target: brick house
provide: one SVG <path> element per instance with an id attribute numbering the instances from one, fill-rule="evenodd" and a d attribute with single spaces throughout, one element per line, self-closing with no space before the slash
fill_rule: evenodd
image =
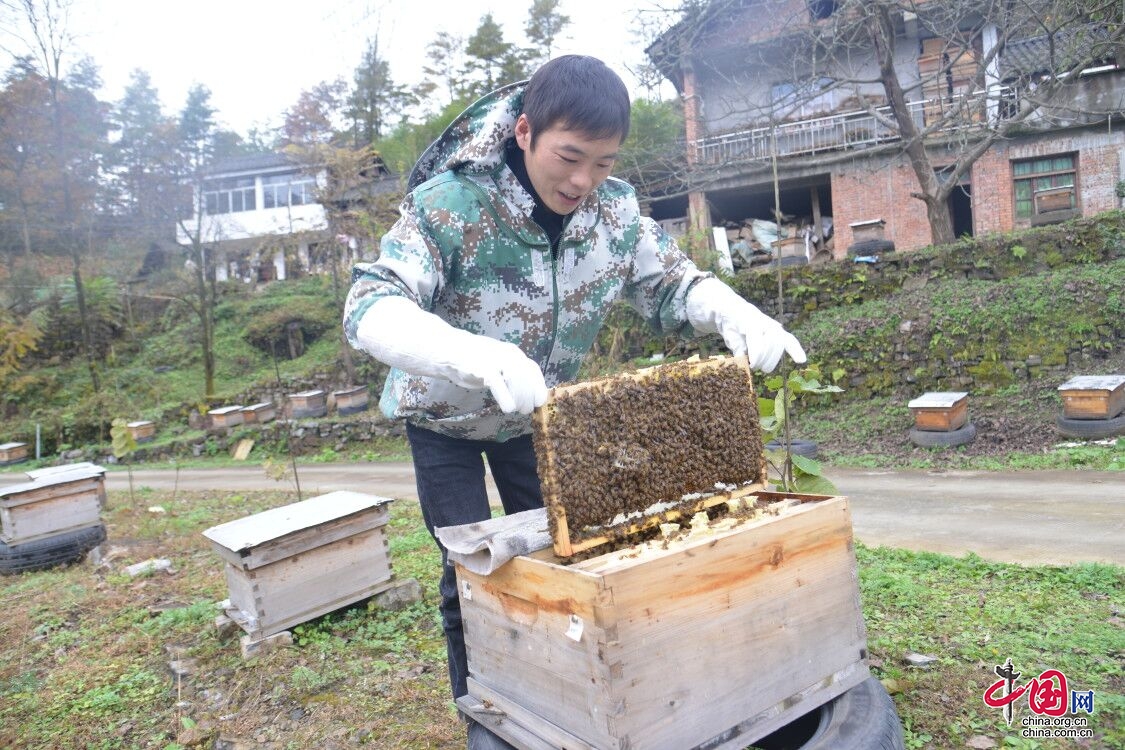
<path id="1" fill-rule="evenodd" d="M 872 229 L 900 251 L 932 244 L 927 204 L 911 195 L 920 192 L 919 179 L 905 148 L 904 128 L 893 118 L 872 35 L 864 34 L 858 0 L 711 0 L 692 21 L 681 21 L 648 48 L 648 55 L 681 95 L 685 111 L 688 178 L 681 195 L 654 199 L 654 214 L 687 214 L 691 227 L 736 226 L 774 217 L 773 161 L 776 155 L 781 213 L 795 226 L 831 228 L 830 256 L 841 259 Z M 910 118 L 939 181 L 955 174 L 956 184 L 946 202 L 956 236 L 1000 232 L 1121 207 L 1125 168 L 1125 46 L 1121 29 L 1085 21 L 1045 34 L 1040 24 L 1000 26 L 984 13 L 984 2 L 942 3 L 920 0 L 888 15 L 894 41 L 886 46 Z M 958 158 L 986 141 L 995 141 L 958 175 Z"/>

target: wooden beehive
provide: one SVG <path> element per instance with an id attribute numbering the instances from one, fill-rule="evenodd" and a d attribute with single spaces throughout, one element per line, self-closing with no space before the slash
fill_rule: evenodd
<path id="1" fill-rule="evenodd" d="M 295 418 L 311 418 L 322 417 L 327 414 L 327 400 L 325 391 L 317 389 L 300 392 L 289 395 L 290 417 Z"/>
<path id="2" fill-rule="evenodd" d="M 597 748 L 601 750 L 655 750 L 702 747 L 740 749 L 867 679 L 866 638 L 860 604 L 849 507 L 846 498 L 759 492 L 759 503 L 789 507 L 710 534 L 628 548 L 569 564 L 548 550 L 512 559 L 488 577 L 457 568 L 469 669 L 468 694 L 458 704 L 484 722 L 490 711 L 473 714 L 483 703 L 506 717 L 495 731 L 530 748 Z"/>
<path id="3" fill-rule="evenodd" d="M 0 444 L 0 465 L 5 465 L 18 463 L 27 460 L 28 456 L 28 447 L 26 443 L 20 442 L 11 442 Z"/>
<path id="4" fill-rule="evenodd" d="M 247 406 L 242 409 L 243 421 L 246 424 L 263 424 L 271 421 L 276 418 L 276 408 L 272 402 L 263 402 Z"/>
<path id="5" fill-rule="evenodd" d="M 65 532 L 96 525 L 101 522 L 100 513 L 106 502 L 104 470 L 91 465 L 39 475 L 28 482 L 0 488 L 0 539 L 8 544 L 17 544 L 50 537 Z"/>
<path id="6" fill-rule="evenodd" d="M 547 403 L 535 413 L 533 433 L 538 460 L 538 469 L 556 554 L 563 556 L 602 545 L 618 532 L 631 530 L 635 523 L 611 523 L 619 514 L 632 518 L 659 503 L 677 504 L 673 512 L 692 513 L 700 503 L 721 501 L 732 492 L 745 494 L 765 486 L 766 470 L 757 404 L 746 357 L 666 364 L 616 376 L 552 389 Z M 712 495 L 684 501 L 685 496 Z M 643 523 L 659 522 L 654 516 Z"/>
<path id="7" fill-rule="evenodd" d="M 928 392 L 907 403 L 914 416 L 916 429 L 926 431 L 954 431 L 964 426 L 968 420 L 968 392 Z"/>
<path id="8" fill-rule="evenodd" d="M 555 542 L 552 548 L 514 558 L 486 577 L 457 567 L 469 669 L 468 694 L 457 701 L 461 708 L 507 739 L 532 750 L 563 747 L 605 750 L 740 749 L 867 679 L 866 638 L 860 605 L 849 505 L 843 497 L 765 491 L 765 463 L 756 402 L 745 357 L 661 367 L 556 391 L 534 424 L 540 474 Z M 699 482 L 695 468 L 708 465 L 721 471 L 685 497 L 683 488 Z M 588 477 L 603 483 L 601 501 L 590 503 Z M 628 479 L 648 459 L 652 476 Z M 602 523 L 588 523 L 591 504 L 602 509 Z M 653 491 L 680 502 L 651 505 Z M 745 502 L 756 503 L 756 510 L 735 512 Z M 571 416 L 586 429 L 568 429 Z M 672 449 L 661 444 L 671 433 Z"/>
<path id="9" fill-rule="evenodd" d="M 387 498 L 347 491 L 337 491 L 228 522 L 202 532 L 223 559 L 230 605 L 226 612 L 252 639 L 260 639 L 371 596 L 393 585 L 385 528 L 389 515 Z"/>
<path id="10" fill-rule="evenodd" d="M 332 392 L 333 393 L 337 411 L 340 415 L 348 415 L 361 412 L 367 410 L 369 402 L 369 396 L 367 388 L 362 386 Z"/>
<path id="11" fill-rule="evenodd" d="M 243 420 L 242 405 L 233 405 L 210 410 L 208 414 L 211 429 L 219 429 L 235 427 L 243 424 Z"/>
<path id="12" fill-rule="evenodd" d="M 1110 375 L 1106 376 L 1077 376 L 1057 387 L 1063 402 L 1063 416 L 1072 419 L 1112 419 L 1125 410 L 1125 375 Z"/>
<path id="13" fill-rule="evenodd" d="M 134 441 L 138 443 L 150 442 L 154 439 L 155 431 L 155 422 L 142 420 L 143 421 L 135 421 L 127 423 L 127 427 Z"/>

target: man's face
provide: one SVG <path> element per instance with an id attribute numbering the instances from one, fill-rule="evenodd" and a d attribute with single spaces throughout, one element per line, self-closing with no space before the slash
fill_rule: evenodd
<path id="1" fill-rule="evenodd" d="M 532 185 L 548 208 L 559 214 L 571 214 L 584 199 L 607 179 L 613 168 L 621 143 L 620 137 L 593 139 L 577 130 L 565 130 L 558 126 L 551 127 L 539 133 L 533 150 L 531 146 L 531 128 L 526 116 L 521 114 L 515 126 L 516 142 L 524 152 L 526 169 Z"/>

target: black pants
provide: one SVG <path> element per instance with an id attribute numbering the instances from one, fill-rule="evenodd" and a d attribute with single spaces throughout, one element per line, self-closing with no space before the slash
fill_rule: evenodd
<path id="1" fill-rule="evenodd" d="M 536 459 L 530 434 L 503 443 L 453 438 L 408 424 L 407 435 L 411 448 L 421 509 L 425 523 L 432 536 L 435 528 L 483 521 L 491 517 L 485 482 L 484 460 L 486 456 L 505 511 L 509 514 L 541 507 L 543 503 L 536 467 Z M 448 562 L 446 550 L 434 537 L 442 553 L 443 570 L 440 583 L 441 611 L 447 646 L 450 678 L 454 699 L 467 693 L 467 660 L 454 567 Z"/>

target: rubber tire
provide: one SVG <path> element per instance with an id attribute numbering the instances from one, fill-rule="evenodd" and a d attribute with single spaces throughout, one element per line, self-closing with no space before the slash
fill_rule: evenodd
<path id="1" fill-rule="evenodd" d="M 803 456 L 816 460 L 818 453 L 818 446 L 814 441 L 799 439 L 790 440 L 791 454 Z M 777 441 L 771 441 L 765 445 L 765 449 L 771 451 L 784 451 L 784 443 Z"/>
<path id="2" fill-rule="evenodd" d="M 1079 419 L 1067 418 L 1061 415 L 1057 417 L 1057 427 L 1062 434 L 1070 437 L 1094 439 L 1110 437 L 1125 434 L 1125 413 L 1113 418 L 1107 419 Z"/>
<path id="3" fill-rule="evenodd" d="M 106 539 L 106 531 L 103 523 L 45 538 L 12 545 L 0 541 L 0 574 L 13 574 L 41 570 L 82 560 L 88 552 Z"/>
<path id="4" fill-rule="evenodd" d="M 952 447 L 970 443 L 977 435 L 975 424 L 969 423 L 958 429 L 950 431 L 929 431 L 912 428 L 909 433 L 909 438 L 917 447 Z"/>
<path id="5" fill-rule="evenodd" d="M 904 740 L 900 720 L 891 698 L 881 683 L 875 677 L 870 677 L 864 682 L 755 743 L 750 747 L 762 750 L 904 750 Z"/>
<path id="6" fill-rule="evenodd" d="M 876 240 L 859 241 L 848 247 L 847 252 L 848 256 L 863 255 L 874 255 L 882 253 L 895 252 L 895 243 L 890 240 Z"/>

